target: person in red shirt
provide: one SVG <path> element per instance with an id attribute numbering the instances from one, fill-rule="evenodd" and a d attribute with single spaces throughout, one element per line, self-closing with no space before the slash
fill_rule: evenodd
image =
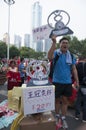
<path id="1" fill-rule="evenodd" d="M 8 91 L 9 90 L 13 89 L 14 86 L 20 86 L 21 81 L 20 74 L 18 71 L 18 68 L 16 66 L 16 62 L 13 60 L 11 60 L 8 68 L 7 75 L 6 74 L 8 82 L 7 87 Z"/>

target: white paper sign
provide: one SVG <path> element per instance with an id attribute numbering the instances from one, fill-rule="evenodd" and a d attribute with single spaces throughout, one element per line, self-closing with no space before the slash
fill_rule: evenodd
<path id="1" fill-rule="evenodd" d="M 33 41 L 37 42 L 37 41 L 45 39 L 48 39 L 52 29 L 47 25 L 43 25 L 43 26 L 36 28 L 32 30 L 33 37 Z"/>
<path id="2" fill-rule="evenodd" d="M 22 97 L 23 101 L 22 99 L 23 103 L 23 107 L 24 115 L 32 114 L 37 113 L 44 112 L 48 111 L 55 110 L 55 89 L 53 85 L 48 85 L 50 86 L 42 86 L 28 87 L 23 89 Z"/>

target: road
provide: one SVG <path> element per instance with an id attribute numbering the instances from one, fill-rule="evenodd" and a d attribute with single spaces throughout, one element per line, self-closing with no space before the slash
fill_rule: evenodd
<path id="1" fill-rule="evenodd" d="M 85 124 L 81 122 L 83 121 L 79 120 L 77 122 L 74 118 L 74 108 L 68 108 L 67 118 L 68 126 L 69 126 L 68 130 L 78 130 L 80 126 L 81 128 L 81 126 Z M 7 86 L 5 85 L 0 85 L 0 102 L 5 101 L 3 100 L 7 99 Z M 1 129 L 2 130 L 10 130 L 10 125 L 9 127 Z M 82 130 L 86 130 L 86 126 L 85 129 Z"/>

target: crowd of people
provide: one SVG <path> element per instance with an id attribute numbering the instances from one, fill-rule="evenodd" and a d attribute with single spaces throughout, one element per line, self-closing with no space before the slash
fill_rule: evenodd
<path id="1" fill-rule="evenodd" d="M 55 61 L 55 64 L 53 72 L 52 83 L 55 87 L 55 107 L 56 121 L 57 125 L 60 120 L 61 120 L 64 128 L 68 128 L 68 125 L 66 119 L 67 111 L 69 103 L 69 99 L 72 95 L 73 94 L 72 87 L 73 89 L 73 84 L 75 85 L 77 93 L 77 96 L 75 100 L 75 119 L 77 120 L 80 118 L 81 114 L 81 109 L 82 111 L 82 121 L 85 122 L 86 122 L 86 59 L 79 59 L 81 60 L 77 62 L 75 56 L 73 55 L 71 55 L 71 53 L 69 50 L 69 42 L 68 38 L 64 37 L 60 39 L 59 44 L 59 49 L 56 49 L 56 37 L 54 34 L 51 38 L 52 42 L 51 48 L 49 49 L 48 54 L 48 58 L 50 61 L 53 60 L 53 65 Z M 9 90 L 13 89 L 14 86 L 22 86 L 23 82 L 24 83 L 26 75 L 26 69 L 27 65 L 25 63 L 25 59 L 22 57 L 17 59 L 15 56 L 14 58 L 10 60 L 7 70 L 7 89 Z M 56 57 L 58 54 L 58 59 L 56 62 Z M 72 78 L 73 76 L 73 80 Z"/>

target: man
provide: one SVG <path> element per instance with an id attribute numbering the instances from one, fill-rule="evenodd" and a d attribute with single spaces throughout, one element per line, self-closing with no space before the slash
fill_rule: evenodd
<path id="1" fill-rule="evenodd" d="M 25 61 L 23 57 L 20 59 L 20 63 L 18 67 L 19 73 L 20 71 L 21 82 L 20 86 L 24 83 L 26 72 L 26 70 L 24 64 Z"/>
<path id="2" fill-rule="evenodd" d="M 60 55 L 59 56 L 58 61 L 56 62 L 53 74 L 53 83 L 55 86 L 55 103 L 56 119 L 58 123 L 59 119 L 60 118 L 61 118 L 63 127 L 65 128 L 69 128 L 68 127 L 66 120 L 66 116 L 68 104 L 68 96 L 69 98 L 72 94 L 72 84 L 71 73 L 72 73 L 76 82 L 76 85 L 79 86 L 79 82 L 77 73 L 76 66 L 75 68 L 76 61 L 73 55 L 73 59 L 72 57 L 69 50 L 68 51 L 69 45 L 69 40 L 65 37 L 62 38 L 59 42 L 60 42 L 59 45 L 60 43 L 60 48 L 56 50 L 56 37 L 54 34 L 52 37 L 52 42 L 53 42 L 51 47 L 48 53 L 48 57 L 50 61 L 51 59 L 55 58 L 56 54 Z M 60 104 L 61 106 L 61 115 L 59 114 L 60 108 Z"/>
<path id="3" fill-rule="evenodd" d="M 80 86 L 78 92 L 76 101 L 75 106 L 75 119 L 78 120 L 80 119 L 81 113 L 82 111 L 82 122 L 85 122 L 86 124 L 86 59 L 82 58 L 80 58 L 80 59 L 76 66 L 78 74 L 79 80 L 79 84 Z"/>

